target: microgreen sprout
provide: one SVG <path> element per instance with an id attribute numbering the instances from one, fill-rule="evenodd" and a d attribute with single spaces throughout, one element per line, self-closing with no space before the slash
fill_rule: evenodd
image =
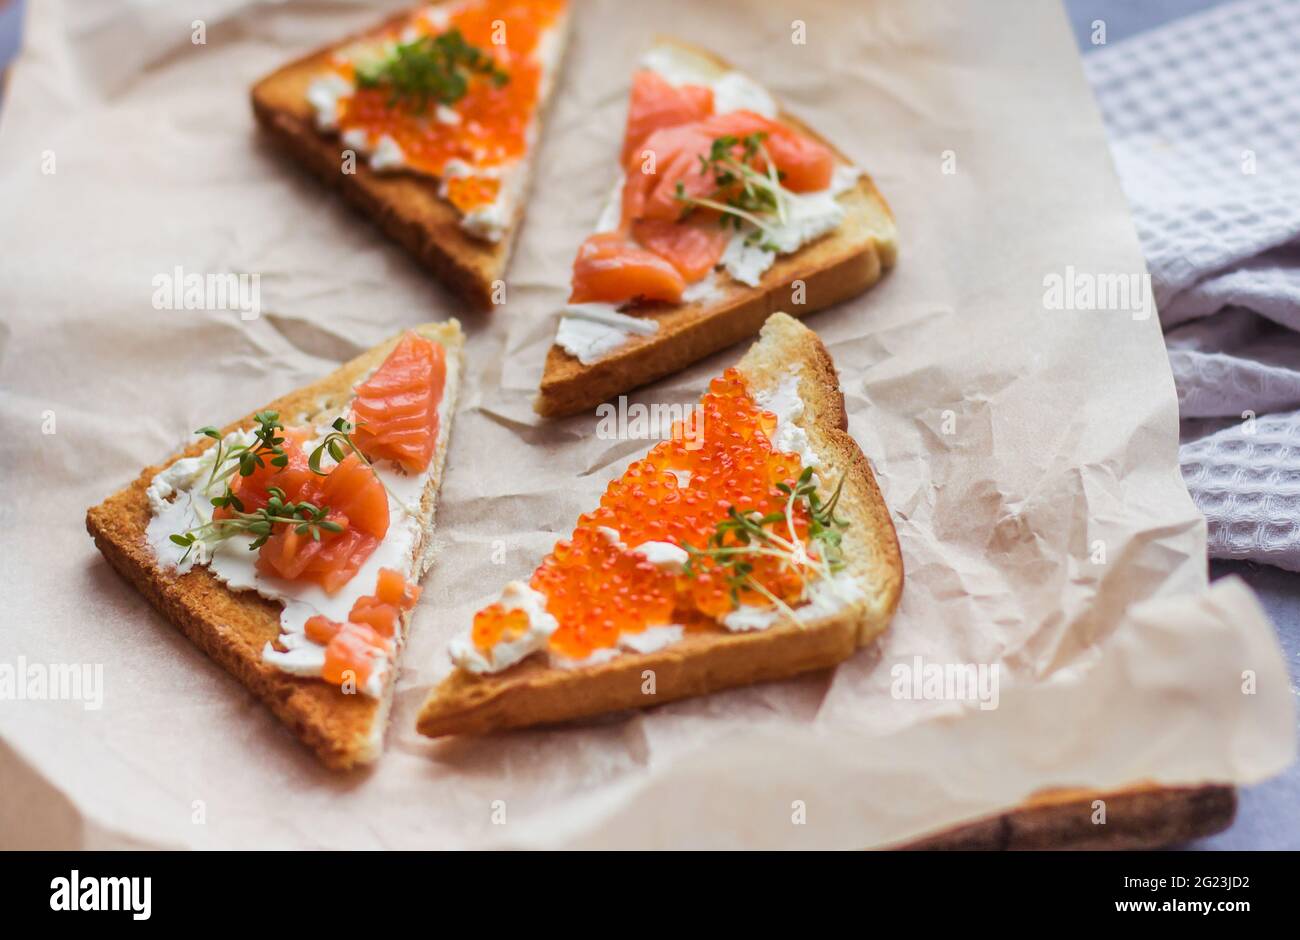
<path id="1" fill-rule="evenodd" d="M 819 578 L 828 578 L 844 567 L 841 544 L 843 531 L 849 524 L 834 515 L 844 487 L 842 476 L 829 498 L 823 502 L 812 479 L 813 470 L 808 466 L 793 485 L 781 483 L 776 486 L 787 498 L 784 511 L 763 513 L 756 509 L 745 510 L 729 507 L 725 518 L 719 521 L 704 548 L 683 544 L 689 556 L 683 568 L 687 577 L 697 577 L 706 570 L 705 561 L 711 561 L 724 578 L 734 604 L 739 605 L 741 591 L 748 590 L 763 596 L 792 620 L 796 620 L 792 609 L 754 576 L 755 559 L 773 556 L 800 573 L 810 572 Z M 801 505 L 808 515 L 808 541 L 817 545 L 816 555 L 811 555 L 795 530 L 795 518 Z"/>
<path id="2" fill-rule="evenodd" d="M 383 480 L 371 462 L 355 443 L 351 436 L 356 429 L 356 425 L 339 416 L 331 425 L 332 429 L 309 456 L 308 465 L 313 473 L 323 476 L 328 475 L 328 471 L 320 469 L 323 456 L 327 454 L 334 459 L 336 463 L 341 463 L 350 452 L 356 455 L 359 461 L 371 471 L 392 499 L 402 506 L 402 502 Z"/>
<path id="3" fill-rule="evenodd" d="M 290 525 L 299 535 L 310 535 L 313 540 L 319 541 L 321 531 L 339 533 L 345 529 L 342 525 L 327 518 L 330 511 L 328 507 L 319 507 L 308 501 L 294 502 L 287 499 L 284 491 L 276 487 L 269 487 L 267 506 L 251 512 L 235 511 L 231 516 L 212 520 L 182 534 L 174 534 L 169 537 L 173 543 L 186 549 L 180 560 L 183 564 L 198 543 L 211 544 L 241 534 L 255 536 L 248 549 L 257 550 L 272 536 L 276 524 Z"/>
<path id="4" fill-rule="evenodd" d="M 493 56 L 466 41 L 458 29 L 454 28 L 436 36 L 422 36 L 406 43 L 397 43 L 390 56 L 375 64 L 358 68 L 356 74 L 357 86 L 364 88 L 386 87 L 390 93 L 389 106 L 401 104 L 417 113 L 427 110 L 431 103 L 453 105 L 468 93 L 470 79 L 475 75 L 485 75 L 495 87 L 505 86 L 510 76 L 498 67 Z"/>
<path id="5" fill-rule="evenodd" d="M 194 432 L 214 439 L 216 450 L 211 470 L 202 492 L 205 496 L 219 483 L 226 483 L 223 494 L 210 500 L 214 507 L 227 507 L 235 511 L 243 511 L 244 507 L 229 485 L 229 481 L 236 473 L 243 477 L 251 476 L 257 469 L 270 465 L 280 468 L 287 467 L 288 457 L 283 448 L 284 438 L 279 432 L 283 430 L 278 413 L 273 411 L 261 411 L 254 416 L 256 426 L 253 431 L 253 440 L 248 443 L 227 446 L 220 430 L 210 425 Z"/>
<path id="6" fill-rule="evenodd" d="M 773 230 L 768 219 L 774 215 L 783 224 L 786 220 L 786 199 L 788 192 L 781 184 L 781 176 L 764 144 L 768 133 L 761 131 L 739 138 L 733 135 L 724 135 L 712 140 L 708 156 L 699 155 L 701 177 L 712 175 L 713 191 L 707 196 L 689 196 L 682 180 L 676 182 L 674 198 L 683 204 L 681 219 L 689 217 L 697 208 L 718 210 L 720 224 L 740 230 L 742 223 L 748 223 L 756 229 L 745 239 L 748 244 L 761 244 L 764 235 L 771 235 Z M 760 172 L 754 164 L 760 159 L 766 168 Z M 766 242 L 763 246 L 766 250 L 776 250 Z"/>

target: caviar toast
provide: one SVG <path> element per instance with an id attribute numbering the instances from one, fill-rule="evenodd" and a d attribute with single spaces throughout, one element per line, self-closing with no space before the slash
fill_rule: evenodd
<path id="1" fill-rule="evenodd" d="M 771 312 L 784 308 L 802 316 L 857 294 L 874 284 L 896 259 L 895 226 L 889 209 L 868 175 L 808 127 L 784 112 L 760 85 L 711 54 L 680 42 L 663 40 L 649 50 L 633 80 L 616 184 L 591 236 L 579 248 L 573 268 L 569 302 L 561 309 L 555 342 L 548 354 L 535 406 L 540 415 L 560 416 L 588 409 L 606 399 L 663 376 L 756 333 Z"/>
<path id="2" fill-rule="evenodd" d="M 560 69 L 568 27 L 567 0 L 449 0 L 400 13 L 371 30 L 292 62 L 257 83 L 252 90 L 252 105 L 259 122 L 292 159 L 343 195 L 456 292 L 480 308 L 493 303 L 496 283 L 504 276 L 524 206 L 546 106 Z"/>
<path id="3" fill-rule="evenodd" d="M 833 364 L 817 336 L 786 314 L 776 313 L 738 366 L 711 382 L 692 432 L 687 422 L 609 485 L 597 509 L 581 517 L 570 539 L 558 543 L 526 583 L 512 582 L 449 647 L 455 669 L 425 701 L 417 726 L 432 737 L 542 724 L 663 702 L 833 666 L 885 631 L 899 598 L 904 574 L 895 532 L 866 458 L 846 430 L 846 415 Z"/>
<path id="4" fill-rule="evenodd" d="M 432 530 L 460 377 L 463 338 L 457 322 L 419 326 L 367 352 L 322 380 L 276 400 L 258 412 L 228 425 L 199 429 L 197 442 L 161 465 L 147 468 L 134 483 L 87 512 L 87 527 L 105 558 L 189 638 L 253 692 L 330 768 L 344 769 L 373 760 L 380 754 L 397 668 L 421 580 L 433 560 Z"/>

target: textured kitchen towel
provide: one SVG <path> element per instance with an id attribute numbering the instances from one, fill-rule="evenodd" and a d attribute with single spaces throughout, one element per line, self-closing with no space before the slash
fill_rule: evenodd
<path id="1" fill-rule="evenodd" d="M 1181 464 L 1191 494 L 1208 519 L 1210 556 L 1250 559 L 1300 571 L 1300 241 L 1300 0 L 1245 0 L 1186 18 L 1112 46 L 1100 46 L 1085 58 L 1085 66 L 1106 122 L 1115 163 L 1133 210 L 1165 331 L 1184 424 Z"/>

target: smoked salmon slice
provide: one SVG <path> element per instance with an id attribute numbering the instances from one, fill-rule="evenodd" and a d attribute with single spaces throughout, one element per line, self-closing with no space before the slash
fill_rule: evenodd
<path id="1" fill-rule="evenodd" d="M 442 399 L 446 376 L 445 352 L 442 346 L 412 332 L 407 332 L 369 380 L 358 386 L 352 408 L 352 422 L 357 426 L 352 438 L 370 460 L 391 459 L 409 473 L 420 473 L 428 467 L 436 449 L 439 427 L 438 407 Z"/>
<path id="2" fill-rule="evenodd" d="M 324 505 L 347 518 L 350 526 L 381 540 L 386 535 L 390 521 L 387 492 L 372 468 L 361 462 L 355 453 L 351 453 L 324 477 L 320 477 L 318 505 Z"/>
<path id="3" fill-rule="evenodd" d="M 229 481 L 230 490 L 237 497 L 245 512 L 254 512 L 268 505 L 270 487 L 280 488 L 289 501 L 314 500 L 314 488 L 321 478 L 310 470 L 307 456 L 301 445 L 311 437 L 311 430 L 303 428 L 290 428 L 285 431 L 282 448 L 289 462 L 283 468 L 275 466 L 268 458 L 247 477 L 236 474 Z M 236 510 L 232 505 L 215 508 L 213 519 L 231 518 Z M 311 491 L 312 495 L 304 496 L 305 491 Z"/>
<path id="4" fill-rule="evenodd" d="M 652 70 L 641 70 L 634 77 L 622 154 L 625 169 L 619 231 L 596 234 L 582 244 L 574 264 L 570 302 L 623 303 L 639 299 L 679 303 L 686 285 L 700 280 L 720 263 L 733 230 L 721 225 L 718 211 L 689 204 L 691 198 L 726 202 L 734 196 L 718 183 L 719 170 L 708 162 L 718 140 L 735 139 L 731 154 L 739 161 L 745 160 L 744 139 L 761 134 L 761 153 L 749 156 L 749 165 L 761 173 L 768 170 L 766 157 L 773 164 L 783 187 L 793 192 L 815 191 L 831 185 L 835 157 L 827 147 L 780 123 L 746 110 L 714 115 L 712 90 L 701 86 L 673 85 Z"/>
<path id="5" fill-rule="evenodd" d="M 635 73 L 629 99 L 629 107 L 621 160 L 623 167 L 631 169 L 629 164 L 632 159 L 641 160 L 641 145 L 654 131 L 702 119 L 713 113 L 713 91 L 708 87 L 689 84 L 674 86 L 652 69 L 644 69 Z"/>
<path id="6" fill-rule="evenodd" d="M 375 473 L 354 454 L 350 454 L 324 477 L 313 475 L 315 482 L 309 481 L 293 498 L 330 508 L 326 519 L 343 527 L 343 532 L 320 531 L 318 540 L 288 524 L 280 524 L 260 549 L 257 567 L 262 573 L 290 580 L 309 580 L 333 594 L 349 581 L 386 535 L 390 521 L 387 492 Z M 270 485 L 275 485 L 276 477 L 272 477 Z"/>
<path id="7" fill-rule="evenodd" d="M 325 663 L 322 672 L 325 679 L 336 684 L 342 683 L 351 674 L 358 684 L 364 684 L 373 670 L 373 664 L 378 655 L 390 653 L 400 614 L 413 608 L 421 593 L 420 587 L 407 581 L 401 573 L 393 569 L 380 568 L 375 594 L 358 598 L 354 603 L 346 623 L 338 623 L 319 614 L 309 618 L 304 625 L 307 638 L 326 647 Z"/>
<path id="8" fill-rule="evenodd" d="M 290 580 L 307 580 L 318 584 L 329 594 L 336 593 L 352 578 L 379 544 L 379 539 L 353 528 L 346 528 L 340 533 L 322 532 L 318 541 L 308 533 L 298 533 L 295 527 L 285 525 L 260 548 L 257 568 L 260 573 Z M 346 526 L 346 517 L 330 514 L 328 520 Z"/>
<path id="9" fill-rule="evenodd" d="M 706 276 L 720 261 L 731 235 L 731 231 L 719 225 L 715 216 L 705 220 L 688 222 L 672 222 L 656 219 L 645 219 L 633 223 L 631 230 L 636 241 L 650 251 L 671 263 L 688 283 L 697 281 Z"/>
<path id="10" fill-rule="evenodd" d="M 628 173 L 622 194 L 622 216 L 625 222 L 647 218 L 674 221 L 680 218 L 685 207 L 678 194 L 698 198 L 713 193 L 717 186 L 713 173 L 703 162 L 710 154 L 715 140 L 726 137 L 737 137 L 735 156 L 740 157 L 740 140 L 753 134 L 766 134 L 762 143 L 781 176 L 782 185 L 795 193 L 823 189 L 830 185 L 835 160 L 829 149 L 783 125 L 752 112 L 742 110 L 714 116 L 699 121 L 655 131 L 645 141 L 644 148 L 656 155 L 654 172 Z M 761 159 L 755 163 L 756 169 L 766 170 Z"/>
<path id="11" fill-rule="evenodd" d="M 620 233 L 610 232 L 590 236 L 580 248 L 574 266 L 570 303 L 599 302 L 619 303 L 635 298 L 679 303 L 687 282 L 672 263 L 653 252 L 637 246 Z"/>
<path id="12" fill-rule="evenodd" d="M 367 625 L 350 622 L 342 625 L 328 642 L 321 677 L 326 681 L 340 686 L 351 678 L 357 686 L 364 686 L 373 672 L 375 662 L 388 651 L 388 642 Z"/>

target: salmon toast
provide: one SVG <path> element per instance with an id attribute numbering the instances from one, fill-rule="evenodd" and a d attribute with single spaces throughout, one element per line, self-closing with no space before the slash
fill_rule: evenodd
<path id="1" fill-rule="evenodd" d="M 462 368 L 463 335 L 455 320 L 413 328 L 370 350 L 318 382 L 283 397 L 237 422 L 198 429 L 196 443 L 158 466 L 148 467 L 134 483 L 87 512 L 87 528 L 107 560 L 190 639 L 252 691 L 327 767 L 345 769 L 373 761 L 380 753 L 402 651 L 423 577 L 433 560 L 432 531 Z"/>
<path id="2" fill-rule="evenodd" d="M 896 535 L 869 463 L 848 432 L 843 400 L 832 360 L 815 334 L 786 314 L 776 313 L 739 364 L 711 382 L 700 403 L 700 418 L 689 427 L 683 423 L 608 486 L 596 508 L 580 517 L 570 537 L 557 543 L 527 581 L 512 582 L 485 604 L 449 647 L 454 671 L 431 692 L 417 720 L 420 732 L 433 738 L 549 723 L 663 702 L 834 666 L 884 633 L 902 590 L 903 568 Z"/>
<path id="3" fill-rule="evenodd" d="M 252 106 L 259 123 L 290 158 L 342 195 L 463 298 L 481 309 L 503 300 L 502 283 L 522 215 L 547 106 L 558 77 L 567 39 L 569 17 L 567 0 L 446 0 L 402 12 L 364 33 L 343 40 L 286 65 L 258 82 L 252 89 Z"/>
<path id="4" fill-rule="evenodd" d="M 875 283 L 897 258 L 893 216 L 868 175 L 811 129 L 785 113 L 761 86 L 709 53 L 679 41 L 663 39 L 648 52 L 633 77 L 616 186 L 600 214 L 595 232 L 579 246 L 573 266 L 568 302 L 560 309 L 555 341 L 547 355 L 535 408 L 544 417 L 572 414 L 675 371 L 756 332 L 772 311 L 785 308 L 798 317 L 858 294 Z"/>

